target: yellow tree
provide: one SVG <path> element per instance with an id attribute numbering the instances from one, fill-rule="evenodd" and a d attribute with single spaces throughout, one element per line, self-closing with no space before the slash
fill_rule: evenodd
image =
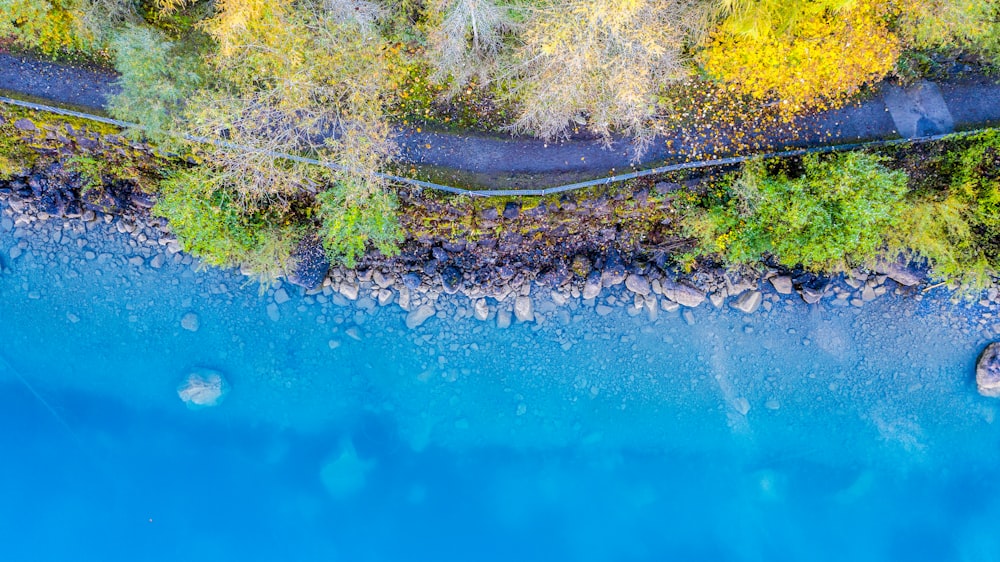
<path id="1" fill-rule="evenodd" d="M 721 21 L 708 37 L 707 46 L 700 52 L 700 61 L 709 74 L 756 98 L 780 100 L 782 110 L 792 113 L 838 101 L 856 92 L 864 85 L 881 79 L 893 69 L 900 52 L 900 38 L 888 28 L 882 3 L 877 0 L 767 0 L 760 2 L 731 0 L 722 4 Z"/>

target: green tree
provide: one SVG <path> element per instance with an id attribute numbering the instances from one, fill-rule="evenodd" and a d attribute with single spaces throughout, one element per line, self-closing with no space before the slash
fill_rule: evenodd
<path id="1" fill-rule="evenodd" d="M 840 270 L 873 260 L 883 248 L 893 228 L 899 226 L 904 209 L 903 200 L 907 190 L 907 177 L 904 173 L 887 169 L 879 157 L 862 152 L 852 152 L 825 159 L 810 155 L 804 159 L 804 174 L 793 179 L 783 172 L 770 173 L 762 161 L 753 161 L 731 182 L 723 200 L 708 210 L 692 217 L 686 225 L 687 232 L 700 240 L 702 253 L 716 252 L 732 263 L 753 263 L 767 252 L 787 266 L 801 265 L 812 270 Z"/>

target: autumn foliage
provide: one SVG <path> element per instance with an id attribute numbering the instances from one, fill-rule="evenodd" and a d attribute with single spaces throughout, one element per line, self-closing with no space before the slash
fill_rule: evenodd
<path id="1" fill-rule="evenodd" d="M 772 12 L 763 12 L 756 8 L 736 8 L 729 12 L 711 36 L 708 46 L 701 54 L 701 61 L 709 74 L 731 84 L 755 98 L 778 100 L 786 111 L 795 113 L 852 95 L 865 85 L 880 80 L 892 70 L 901 50 L 900 38 L 889 29 L 875 0 L 857 0 L 853 2 L 838 0 L 811 1 L 793 0 L 774 8 Z M 748 15 L 746 9 L 758 10 Z"/>

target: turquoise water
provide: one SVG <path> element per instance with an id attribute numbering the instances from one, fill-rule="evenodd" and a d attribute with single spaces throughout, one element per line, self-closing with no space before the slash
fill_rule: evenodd
<path id="1" fill-rule="evenodd" d="M 265 310 L 273 298 L 234 273 L 170 263 L 158 270 L 128 264 L 129 238 L 76 243 L 85 234 L 51 224 L 29 237 L 0 231 L 0 423 L 0 560 L 708 560 L 1000 560 L 1000 428 L 995 420 L 1000 402 L 977 396 L 971 373 L 977 353 L 992 337 L 997 311 L 952 301 L 935 291 L 922 301 L 888 296 L 860 309 L 782 301 L 754 316 L 702 306 L 690 325 L 678 314 L 598 316 L 588 309 L 567 309 L 542 325 L 516 325 L 506 330 L 453 313 L 409 332 L 395 306 L 363 312 L 291 290 L 275 321 Z M 214 368 L 226 376 L 233 389 L 216 408 L 189 410 L 176 395 L 179 382 L 194 368 Z M 197 312 L 200 326 L 196 333 L 181 328 L 181 317 Z M 15 243 L 25 247 L 16 259 L 7 258 Z"/>

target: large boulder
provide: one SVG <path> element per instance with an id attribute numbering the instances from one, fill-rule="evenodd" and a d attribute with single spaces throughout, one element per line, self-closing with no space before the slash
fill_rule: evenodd
<path id="1" fill-rule="evenodd" d="M 878 273 L 884 274 L 891 279 L 904 286 L 915 286 L 921 284 L 924 280 L 924 274 L 903 258 L 900 258 L 894 261 L 880 261 L 875 268 Z"/>
<path id="2" fill-rule="evenodd" d="M 683 283 L 679 283 L 671 279 L 667 279 L 662 282 L 662 290 L 665 297 L 684 306 L 694 308 L 699 306 L 706 299 L 706 295 L 704 291 Z"/>
<path id="3" fill-rule="evenodd" d="M 221 373 L 208 369 L 196 369 L 187 376 L 177 389 L 178 395 L 189 408 L 195 409 L 214 406 L 218 405 L 229 390 L 229 385 Z"/>
<path id="4" fill-rule="evenodd" d="M 319 240 L 313 236 L 307 236 L 297 246 L 290 259 L 287 278 L 289 282 L 307 289 L 314 289 L 320 286 L 326 277 L 331 265 Z"/>
<path id="5" fill-rule="evenodd" d="M 976 380 L 979 393 L 984 396 L 1000 398 L 1000 342 L 995 342 L 988 345 L 980 356 L 976 368 Z"/>
<path id="6" fill-rule="evenodd" d="M 514 312 L 516 319 L 520 322 L 530 322 L 534 320 L 534 310 L 533 303 L 530 297 L 524 296 L 520 296 L 515 300 L 514 307 Z"/>

